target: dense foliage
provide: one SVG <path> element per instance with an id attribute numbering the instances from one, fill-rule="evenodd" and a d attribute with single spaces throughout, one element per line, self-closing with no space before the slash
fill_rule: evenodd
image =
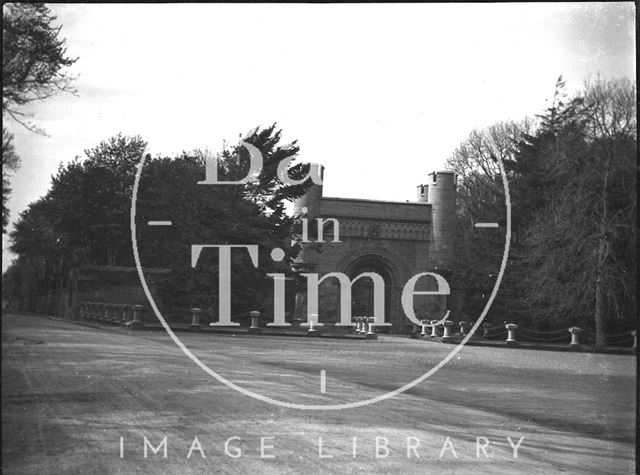
<path id="1" fill-rule="evenodd" d="M 605 334 L 628 329 L 636 317 L 637 153 L 636 85 L 623 79 L 587 83 L 583 91 L 569 98 L 560 79 L 551 106 L 535 119 L 497 124 L 471 134 L 448 159 L 448 166 L 458 173 L 458 230 L 452 287 L 464 293 L 458 319 L 472 319 L 479 316 L 495 283 L 504 249 L 504 234 L 473 226 L 479 222 L 497 222 L 503 230 L 506 223 L 502 163 L 509 184 L 512 215 L 511 249 L 503 281 L 488 318 L 495 322 L 514 321 L 543 330 L 577 325 L 596 333 L 598 344 L 605 344 Z M 204 185 L 206 153 L 197 151 L 174 157 L 148 157 L 140 181 L 137 206 L 137 240 L 143 266 L 171 268 L 171 277 L 160 291 L 170 305 L 217 306 L 218 253 L 212 250 L 205 251 L 195 269 L 190 268 L 192 244 L 258 244 L 260 265 L 254 267 L 245 249 L 232 252 L 232 314 L 255 308 L 270 311 L 267 301 L 272 293 L 268 272 L 286 272 L 297 249 L 291 242 L 297 223 L 285 213 L 285 202 L 302 195 L 308 185 L 284 186 L 277 178 L 277 165 L 296 156 L 297 145 L 279 146 L 281 134 L 274 126 L 252 132 L 245 140 L 261 150 L 265 163 L 258 179 L 242 185 Z M 48 193 L 22 213 L 11 236 L 18 260 L 3 278 L 11 292 L 37 292 L 64 287 L 70 269 L 79 265 L 133 266 L 129 216 L 135 173 L 147 145 L 141 138 L 118 135 L 85 152 L 87 157 L 60 168 Z M 240 145 L 220 152 L 217 171 L 221 181 L 239 180 L 249 169 L 248 150 Z M 286 249 L 288 259 L 274 263 L 269 252 L 275 247 Z M 290 169 L 291 178 L 301 179 L 307 171 L 300 164 Z M 172 227 L 146 226 L 148 220 L 170 220 Z"/>
<path id="2" fill-rule="evenodd" d="M 478 316 L 494 283 L 503 247 L 503 238 L 472 227 L 474 222 L 491 220 L 504 224 L 504 198 L 501 175 L 494 153 L 500 153 L 511 190 L 512 217 L 512 248 L 503 283 L 490 316 L 495 320 L 513 320 L 546 328 L 553 325 L 578 325 L 595 331 L 598 343 L 603 345 L 605 332 L 634 321 L 636 313 L 636 287 L 637 187 L 636 87 L 627 80 L 596 81 L 586 84 L 585 90 L 570 99 L 564 95 L 564 83 L 559 79 L 553 103 L 532 128 L 532 122 L 499 124 L 482 131 L 475 131 L 452 155 L 447 164 L 460 174 L 459 200 L 460 237 L 457 267 L 459 286 L 466 290 L 465 313 Z"/>
<path id="3" fill-rule="evenodd" d="M 263 130 L 257 129 L 244 140 L 262 152 L 264 163 L 262 172 L 256 181 L 241 185 L 197 185 L 205 176 L 205 154 L 199 150 L 176 157 L 148 157 L 141 176 L 136 209 L 138 234 L 137 240 L 143 266 L 170 268 L 173 272 L 163 291 L 165 300 L 174 305 L 213 305 L 217 291 L 217 255 L 212 252 L 204 253 L 197 267 L 191 269 L 191 244 L 255 244 L 260 246 L 260 264 L 257 269 L 251 263 L 246 252 L 233 253 L 233 282 L 244 284 L 233 286 L 232 303 L 235 312 L 263 306 L 267 286 L 271 285 L 265 274 L 287 266 L 287 261 L 278 264 L 270 260 L 269 253 L 273 247 L 286 248 L 289 258 L 295 254 L 297 248 L 289 246 L 294 230 L 294 220 L 285 213 L 285 202 L 303 194 L 307 185 L 285 186 L 277 178 L 277 165 L 284 160 L 292 160 L 299 150 L 295 142 L 287 146 L 279 145 L 281 134 L 274 125 Z M 136 171 L 147 145 L 141 138 L 118 135 L 87 151 L 85 160 L 77 159 L 60 168 L 47 195 L 31 205 L 22 213 L 11 235 L 12 251 L 20 256 L 17 266 L 29 266 L 35 278 L 34 285 L 39 292 L 65 287 L 70 268 L 82 265 L 133 266 L 130 217 L 132 195 Z M 218 162 L 218 176 L 221 181 L 237 180 L 245 176 L 249 165 L 247 148 L 239 145 L 221 153 Z M 297 164 L 288 170 L 293 179 L 302 179 L 308 168 Z M 148 220 L 171 220 L 172 227 L 154 228 L 146 225 Z"/>

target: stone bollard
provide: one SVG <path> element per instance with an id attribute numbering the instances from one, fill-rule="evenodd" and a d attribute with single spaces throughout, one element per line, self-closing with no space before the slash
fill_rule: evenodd
<path id="1" fill-rule="evenodd" d="M 123 303 L 120 307 L 120 321 L 117 323 L 120 325 L 125 325 L 127 322 L 127 315 L 129 315 L 129 307 L 128 305 Z"/>
<path id="2" fill-rule="evenodd" d="M 581 332 L 581 328 L 577 327 L 571 327 L 567 330 L 571 333 L 571 338 L 570 347 L 573 349 L 579 349 L 580 345 L 579 340 L 579 335 Z"/>
<path id="3" fill-rule="evenodd" d="M 309 327 L 307 331 L 307 336 L 314 336 L 314 337 L 319 335 L 319 332 L 316 327 L 318 319 L 318 315 L 316 314 L 311 314 L 309 319 L 308 322 Z"/>
<path id="4" fill-rule="evenodd" d="M 122 318 L 120 322 L 121 327 L 122 326 L 126 326 L 130 320 L 128 315 L 130 315 L 132 310 L 130 305 L 123 304 L 121 308 L 122 314 Z"/>
<path id="5" fill-rule="evenodd" d="M 452 329 L 455 324 L 454 322 L 447 320 L 443 322 L 444 327 L 444 331 L 442 339 L 442 342 L 446 343 L 451 342 L 455 341 L 454 340 L 452 333 Z"/>
<path id="6" fill-rule="evenodd" d="M 129 327 L 132 330 L 144 329 L 144 324 L 142 314 L 145 308 L 141 305 L 135 305 L 132 307 L 133 313 L 133 320 L 130 322 Z"/>
<path id="7" fill-rule="evenodd" d="M 116 314 L 117 312 L 117 305 L 113 304 L 107 304 L 108 310 L 108 317 L 107 322 L 110 323 L 114 322 L 117 318 L 118 318 Z"/>
<path id="8" fill-rule="evenodd" d="M 436 320 L 431 320 L 431 333 L 430 337 L 433 338 L 439 337 L 438 336 L 437 329 L 437 325 L 438 321 Z"/>
<path id="9" fill-rule="evenodd" d="M 426 329 L 429 323 L 429 321 L 427 320 L 422 320 L 421 323 L 421 331 L 420 336 L 421 338 L 425 338 L 429 336 L 429 335 Z"/>
<path id="10" fill-rule="evenodd" d="M 249 312 L 250 318 L 250 324 L 249 333 L 252 334 L 258 334 L 260 333 L 259 322 L 260 312 L 258 311 L 251 311 Z"/>
<path id="11" fill-rule="evenodd" d="M 378 337 L 375 331 L 374 318 L 375 317 L 369 317 L 368 320 L 368 330 L 366 334 L 367 341 L 368 340 L 376 340 L 379 338 Z"/>
<path id="12" fill-rule="evenodd" d="M 101 314 L 101 310 L 98 303 L 94 302 L 93 304 L 92 302 L 91 309 L 90 320 L 97 320 Z"/>
<path id="13" fill-rule="evenodd" d="M 110 307 L 110 317 L 109 322 L 112 323 L 119 324 L 119 323 L 121 319 L 121 305 L 117 304 L 111 304 Z"/>
<path id="14" fill-rule="evenodd" d="M 492 326 L 492 323 L 490 322 L 484 322 L 482 323 L 483 331 L 483 338 L 485 339 L 489 339 L 490 335 L 490 330 Z"/>
<path id="15" fill-rule="evenodd" d="M 108 321 L 110 317 L 109 314 L 109 305 L 107 304 L 102 304 L 102 315 L 99 319 L 99 321 L 104 322 Z"/>
<path id="16" fill-rule="evenodd" d="M 506 330 L 507 328 L 508 334 L 506 342 L 507 346 L 518 346 L 518 342 L 516 340 L 516 331 L 519 326 L 516 324 L 506 324 L 505 326 Z"/>
<path id="17" fill-rule="evenodd" d="M 190 327 L 191 331 L 200 331 L 201 329 L 201 325 L 200 321 L 202 310 L 199 308 L 193 308 L 191 309 L 192 321 Z"/>

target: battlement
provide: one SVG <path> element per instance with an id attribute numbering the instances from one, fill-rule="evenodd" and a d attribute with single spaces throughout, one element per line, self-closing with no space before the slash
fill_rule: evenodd
<path id="1" fill-rule="evenodd" d="M 456 187 L 457 183 L 457 175 L 454 171 L 448 170 L 441 170 L 437 171 L 434 171 L 428 174 L 429 178 L 428 183 L 431 186 L 439 186 Z"/>

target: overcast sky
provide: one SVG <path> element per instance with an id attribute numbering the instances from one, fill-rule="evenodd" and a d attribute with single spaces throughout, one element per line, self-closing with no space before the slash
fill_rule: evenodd
<path id="1" fill-rule="evenodd" d="M 286 141 L 299 140 L 301 160 L 326 165 L 324 195 L 404 201 L 415 199 L 415 187 L 426 180 L 427 173 L 442 166 L 451 152 L 473 130 L 502 120 L 519 119 L 542 112 L 552 97 L 556 80 L 562 73 L 571 91 L 580 88 L 586 76 L 635 77 L 635 12 L 633 2 L 613 4 L 538 4 L 276 5 L 254 4 L 235 5 L 169 4 L 127 5 L 57 4 L 51 6 L 67 40 L 68 56 L 80 58 L 70 71 L 77 76 L 77 96 L 62 94 L 30 107 L 36 123 L 47 131 L 48 137 L 38 136 L 8 121 L 23 165 L 12 179 L 11 220 L 47 191 L 57 167 L 118 132 L 129 135 L 139 134 L 148 142 L 151 155 L 176 153 L 197 148 L 221 149 L 224 140 L 235 143 L 241 133 L 277 122 Z M 3 237 L 3 271 L 11 260 Z"/>

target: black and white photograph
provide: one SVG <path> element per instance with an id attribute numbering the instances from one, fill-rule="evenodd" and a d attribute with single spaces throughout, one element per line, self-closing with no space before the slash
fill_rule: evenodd
<path id="1" fill-rule="evenodd" d="M 3 3 L 1 471 L 7 474 L 583 474 L 616 475 L 637 473 L 637 160 L 636 2 L 479 3 L 308 3 Z"/>

